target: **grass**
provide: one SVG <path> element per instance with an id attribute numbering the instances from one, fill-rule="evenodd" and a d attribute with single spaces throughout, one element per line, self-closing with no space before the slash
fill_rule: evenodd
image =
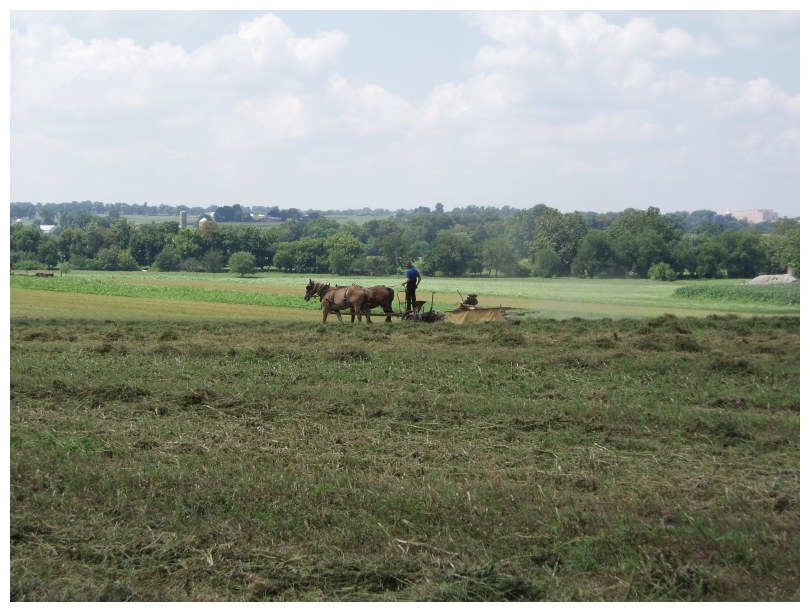
<path id="1" fill-rule="evenodd" d="M 12 290 L 10 348 L 10 599 L 22 601 L 799 601 L 799 316 L 660 316 L 644 319 L 518 318 L 510 323 L 473 326 L 399 323 L 354 326 L 261 316 L 262 306 L 176 300 L 177 308 L 207 310 L 210 319 L 160 318 L 168 299 L 50 292 L 19 288 Z M 109 305 L 102 316 L 52 305 L 64 297 Z M 156 304 L 152 318 L 108 314 L 126 303 Z"/>
<path id="2" fill-rule="evenodd" d="M 698 284 L 680 287 L 676 291 L 674 295 L 690 299 L 699 299 L 712 301 L 752 303 L 757 302 L 773 305 L 799 306 L 800 302 L 800 290 L 799 283 L 791 283 L 789 284 L 755 285 L 714 285 Z"/>
<path id="3" fill-rule="evenodd" d="M 453 310 L 468 293 L 477 293 L 481 307 L 509 306 L 519 309 L 528 317 L 562 319 L 576 317 L 588 319 L 615 318 L 647 318 L 670 314 L 681 316 L 702 316 L 714 314 L 766 315 L 799 314 L 798 294 L 788 301 L 776 299 L 777 291 L 772 287 L 741 287 L 738 281 L 699 281 L 670 283 L 636 280 L 584 280 L 580 279 L 424 278 L 418 296 L 439 311 Z M 210 311 L 201 305 L 206 302 L 221 304 L 226 309 L 233 305 L 241 305 L 261 318 L 283 312 L 283 318 L 317 318 L 318 303 L 303 301 L 304 287 L 311 276 L 274 273 L 261 273 L 245 278 L 230 274 L 111 272 L 92 272 L 80 271 L 61 277 L 48 278 L 20 275 L 11 276 L 11 303 L 21 315 L 23 291 L 49 291 L 48 300 L 65 300 L 55 294 L 78 294 L 102 303 L 97 297 L 126 298 L 161 301 L 165 311 L 186 318 L 195 316 L 195 308 L 178 307 L 177 301 L 200 305 L 206 318 Z M 359 283 L 367 286 L 381 284 L 393 287 L 398 292 L 394 307 L 397 312 L 404 312 L 404 294 L 398 277 L 325 277 L 317 279 L 335 284 Z M 739 296 L 735 300 L 727 299 L 733 293 Z M 120 316 L 114 308 L 109 316 Z M 64 317 L 72 313 L 63 309 Z M 684 297 L 682 291 L 693 291 Z"/>

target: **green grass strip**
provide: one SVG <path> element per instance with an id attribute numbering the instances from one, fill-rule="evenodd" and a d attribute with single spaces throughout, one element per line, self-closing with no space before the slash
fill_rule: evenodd
<path id="1" fill-rule="evenodd" d="M 82 278 L 66 277 L 55 279 L 44 279 L 22 276 L 13 276 L 11 280 L 11 288 L 30 289 L 96 295 L 195 301 L 291 308 L 320 309 L 320 304 L 316 301 L 306 302 L 300 297 L 226 289 L 213 289 L 182 287 L 164 287 L 152 285 L 138 285 Z"/>
<path id="2" fill-rule="evenodd" d="M 800 287 L 798 282 L 788 284 L 766 285 L 738 285 L 694 284 L 677 288 L 673 296 L 693 300 L 705 300 L 715 302 L 731 302 L 764 303 L 778 305 L 800 305 Z"/>

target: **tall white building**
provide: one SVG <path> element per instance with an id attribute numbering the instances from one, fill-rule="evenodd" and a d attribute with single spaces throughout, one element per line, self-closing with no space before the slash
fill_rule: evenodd
<path id="1" fill-rule="evenodd" d="M 750 223 L 755 224 L 767 221 L 773 221 L 779 218 L 779 214 L 772 210 L 760 209 L 749 209 L 751 210 L 735 211 L 727 210 L 725 214 L 733 216 L 736 219 L 748 221 Z"/>

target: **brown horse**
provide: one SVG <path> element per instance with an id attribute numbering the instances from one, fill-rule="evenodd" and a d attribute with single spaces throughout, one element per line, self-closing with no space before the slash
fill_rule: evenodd
<path id="1" fill-rule="evenodd" d="M 365 310 L 367 315 L 370 310 L 377 307 L 381 307 L 386 314 L 386 322 L 391 322 L 391 317 L 394 313 L 392 306 L 394 295 L 394 289 L 382 285 L 365 288 L 366 296 Z"/>
<path id="2" fill-rule="evenodd" d="M 332 287 L 328 284 L 317 282 L 311 279 L 306 287 L 304 299 L 308 302 L 313 296 L 317 295 L 321 301 L 324 324 L 330 313 L 336 313 L 341 321 L 340 310 L 351 309 L 352 323 L 357 318 L 358 322 L 362 320 L 362 314 L 366 315 L 367 322 L 371 324 L 370 315 L 365 307 L 366 299 L 366 292 L 364 288 L 358 285 L 353 285 L 346 287 Z"/>

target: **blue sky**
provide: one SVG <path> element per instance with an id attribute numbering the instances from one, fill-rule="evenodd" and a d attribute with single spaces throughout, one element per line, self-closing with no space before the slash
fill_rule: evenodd
<path id="1" fill-rule="evenodd" d="M 790 217 L 799 216 L 799 11 L 789 11 L 323 11 L 208 11 L 188 12 L 11 11 L 10 16 L 10 201 L 54 202 L 79 200 L 201 206 L 238 204 L 302 209 L 413 208 L 442 202 L 447 210 L 465 205 L 529 207 L 541 202 L 563 211 L 609 211 L 656 206 L 664 212 L 704 209 L 719 211 L 768 208 Z"/>

